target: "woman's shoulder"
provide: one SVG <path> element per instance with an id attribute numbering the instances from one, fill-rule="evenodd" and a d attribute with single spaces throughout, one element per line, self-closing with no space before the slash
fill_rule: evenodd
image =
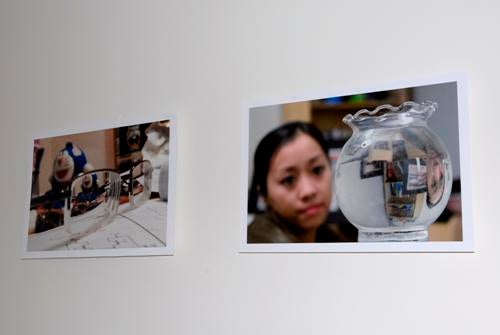
<path id="1" fill-rule="evenodd" d="M 247 243 L 292 243 L 297 242 L 296 238 L 272 213 L 266 212 L 261 214 L 257 214 L 247 229 Z"/>

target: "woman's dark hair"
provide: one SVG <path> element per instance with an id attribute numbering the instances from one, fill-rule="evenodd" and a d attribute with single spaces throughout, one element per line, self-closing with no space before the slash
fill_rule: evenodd
<path id="1" fill-rule="evenodd" d="M 328 156 L 328 146 L 321 131 L 317 127 L 310 123 L 297 121 L 284 124 L 268 133 L 259 143 L 257 147 L 254 155 L 253 176 L 249 191 L 248 200 L 248 213 L 254 213 L 258 211 L 257 202 L 259 195 L 267 196 L 267 177 L 270 166 L 270 162 L 274 154 L 285 144 L 291 141 L 300 133 L 311 136 L 320 146 L 327 158 Z"/>

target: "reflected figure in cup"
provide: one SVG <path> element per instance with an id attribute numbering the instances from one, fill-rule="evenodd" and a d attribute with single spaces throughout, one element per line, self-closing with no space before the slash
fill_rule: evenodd
<path id="1" fill-rule="evenodd" d="M 428 159 L 427 166 L 427 186 L 428 194 L 427 201 L 429 206 L 432 207 L 438 203 L 441 199 L 444 192 L 445 180 L 444 176 L 445 176 L 444 168 L 442 159 L 439 157 L 432 157 Z"/>

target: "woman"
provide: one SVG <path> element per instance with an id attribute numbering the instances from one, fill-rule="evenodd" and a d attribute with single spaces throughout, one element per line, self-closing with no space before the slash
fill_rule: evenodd
<path id="1" fill-rule="evenodd" d="M 257 215 L 248 227 L 247 243 L 282 243 L 334 241 L 335 237 L 326 228 L 325 221 L 329 213 L 329 209 L 332 197 L 332 169 L 327 146 L 322 134 L 317 128 L 310 124 L 302 122 L 291 122 L 283 125 L 267 134 L 261 141 L 256 150 L 254 158 L 254 172 L 249 194 L 249 212 L 257 212 L 257 201 L 260 195 L 266 204 L 266 211 Z"/>

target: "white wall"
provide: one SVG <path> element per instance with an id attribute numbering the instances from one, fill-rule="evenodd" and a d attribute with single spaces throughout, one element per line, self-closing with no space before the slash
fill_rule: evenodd
<path id="1" fill-rule="evenodd" d="M 497 212 L 500 182 L 496 175 L 500 160 L 496 146 L 499 120 L 497 104 L 500 50 L 498 39 L 500 2 L 481 0 L 470 2 L 423 0 L 404 3 L 393 1 L 188 1 L 0 1 L 0 150 L 2 159 L 0 204 L 3 215 L 0 224 L 0 334 L 453 334 L 499 334 L 500 281 Z M 476 252 L 468 254 L 239 254 L 240 186 L 247 178 L 241 174 L 241 104 L 246 101 L 362 87 L 456 71 L 464 71 L 469 78 L 470 155 Z M 176 235 L 175 255 L 167 257 L 35 260 L 19 260 L 26 195 L 30 187 L 25 168 L 30 162 L 27 141 L 31 133 L 47 129 L 71 128 L 75 124 L 96 123 L 160 111 L 177 114 L 178 128 Z"/>

